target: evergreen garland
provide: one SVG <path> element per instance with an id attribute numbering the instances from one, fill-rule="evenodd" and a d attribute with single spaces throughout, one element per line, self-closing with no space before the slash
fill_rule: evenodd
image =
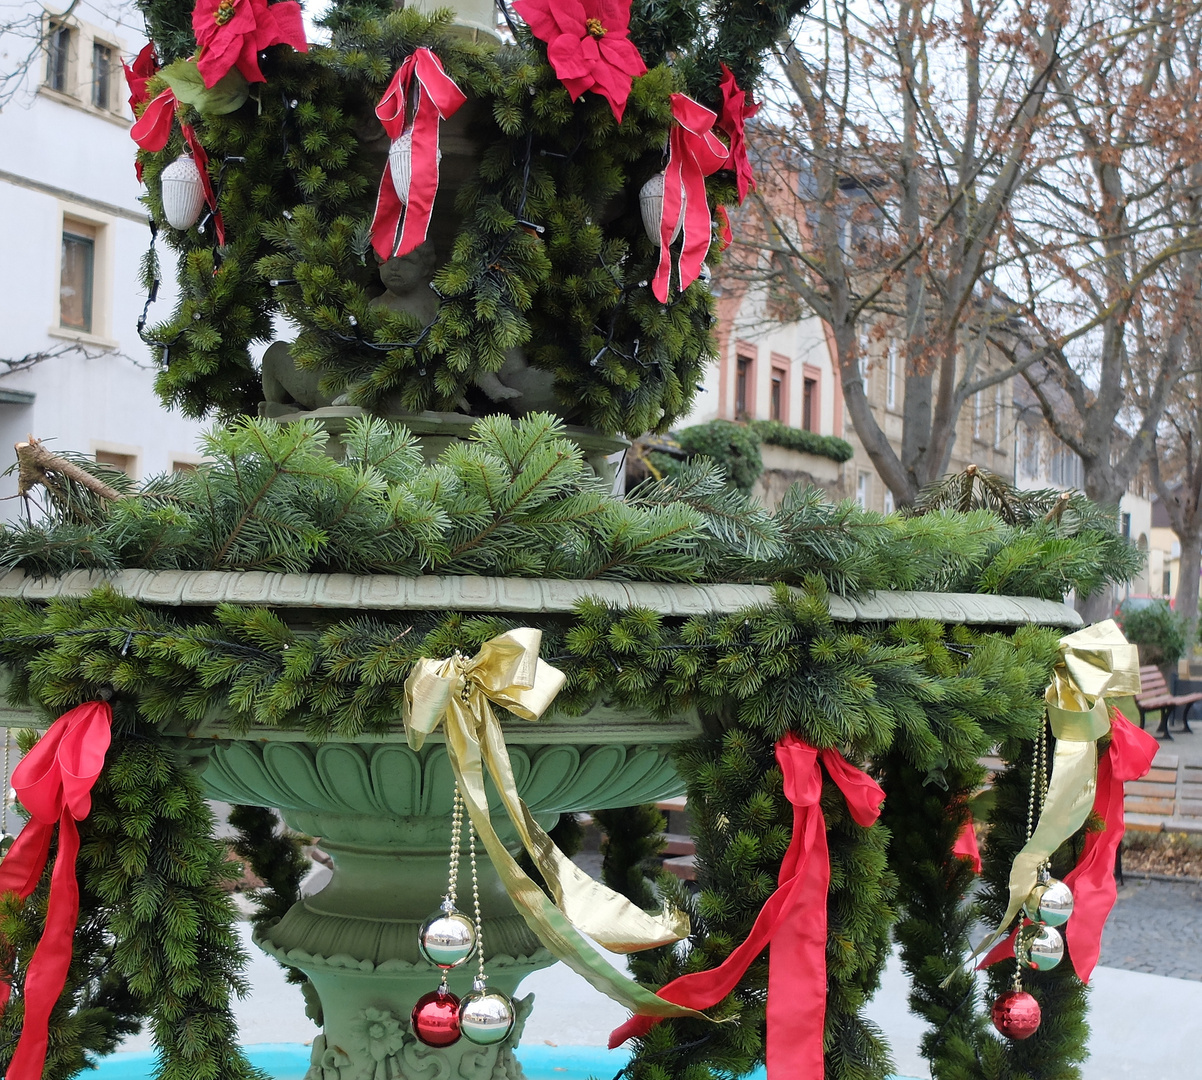
<path id="1" fill-rule="evenodd" d="M 287 425 L 248 419 L 206 435 L 202 448 L 209 461 L 190 472 L 151 478 L 129 496 L 109 502 L 82 490 L 61 501 L 52 491 L 45 518 L 0 527 L 0 566 L 24 568 L 35 574 L 61 574 L 73 569 L 205 569 L 414 574 L 434 573 L 660 580 L 806 583 L 817 577 L 834 593 L 849 595 L 880 588 L 978 592 L 1059 598 L 1070 590 L 1088 596 L 1110 580 L 1126 580 L 1141 566 L 1141 555 L 1117 533 L 1115 517 L 1079 499 L 1072 512 L 1048 517 L 1062 502 L 1058 493 L 1008 493 L 1009 523 L 995 510 L 932 510 L 914 517 L 881 517 L 847 503 L 833 507 L 817 489 L 791 492 L 773 515 L 728 486 L 720 466 L 700 460 L 618 498 L 596 479 L 555 418 L 538 413 L 519 421 L 497 416 L 479 421 L 470 440 L 454 444 L 428 465 L 405 429 L 375 419 L 354 420 L 334 457 L 328 435 L 312 421 Z"/>
<path id="2" fill-rule="evenodd" d="M 660 888 L 693 912 L 691 951 L 660 950 L 633 959 L 635 974 L 653 985 L 722 960 L 742 938 L 774 885 L 792 821 L 771 747 L 788 730 L 819 746 L 841 746 L 853 762 L 882 759 L 899 830 L 917 814 L 932 823 L 927 856 L 911 847 L 890 850 L 891 818 L 865 830 L 851 821 L 839 791 L 827 783 L 822 802 L 830 839 L 827 1060 L 832 1079 L 882 1078 L 888 1070 L 888 1048 L 860 1012 L 880 979 L 896 902 L 902 903 L 901 937 L 906 962 L 916 971 L 918 1005 L 952 1037 L 927 1044 L 936 1063 L 970 1054 L 997 1062 L 996 1077 L 1069 1075 L 1082 1038 L 1083 995 L 1068 974 L 1033 982 L 1050 1016 L 1037 1072 L 1025 1046 L 993 1041 L 975 1011 L 957 1012 L 950 993 L 941 999 L 929 987 L 964 955 L 963 875 L 945 872 L 956 817 L 942 812 L 973 785 L 976 756 L 995 742 L 1013 757 L 1036 728 L 1058 633 L 1028 626 L 1008 636 L 924 623 L 860 626 L 833 623 L 817 579 L 798 596 L 780 592 L 775 604 L 731 615 L 680 620 L 583 601 L 574 616 L 526 619 L 544 630 L 543 654 L 569 677 L 555 707 L 571 714 L 587 709 L 602 692 L 612 704 L 663 716 L 698 707 L 708 733 L 677 750 L 697 830 L 700 893 L 694 900 L 662 878 Z M 13 673 L 12 696 L 53 711 L 112 690 L 123 722 L 115 755 L 101 780 L 96 811 L 81 827 L 92 885 L 102 899 L 97 919 L 144 1012 L 151 1009 L 167 1075 L 184 1075 L 195 1055 L 210 1055 L 215 1078 L 244 1076 L 225 999 L 238 984 L 239 957 L 218 880 L 226 872 L 196 780 L 172 748 L 172 740 L 206 717 L 223 716 L 235 731 L 259 725 L 300 729 L 312 740 L 395 730 L 405 679 L 417 657 L 474 652 L 482 642 L 516 624 L 506 618 L 440 613 L 345 619 L 294 629 L 273 612 L 225 605 L 208 614 L 157 611 L 101 589 L 85 600 L 0 603 L 0 659 Z M 698 1078 L 744 1073 L 763 1060 L 764 958 L 715 1016 L 742 1015 L 741 1023 L 716 1026 L 683 1020 L 661 1023 L 636 1047 L 633 1076 Z M 1006 831 L 1015 803 L 1026 797 L 1020 774 L 999 781 L 999 809 L 987 854 L 996 891 L 1019 839 Z M 921 937 L 921 919 L 938 915 L 944 936 L 938 949 Z M 64 997 L 61 1039 L 69 1043 L 78 1001 Z M 210 1018 L 186 1042 L 179 1031 L 185 1014 Z M 173 928 L 165 947 L 158 937 L 163 924 Z M 204 1004 L 189 992 L 202 979 Z"/>

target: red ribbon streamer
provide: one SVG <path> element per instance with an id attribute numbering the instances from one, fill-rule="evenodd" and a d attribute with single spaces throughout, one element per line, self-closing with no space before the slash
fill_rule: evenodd
<path id="1" fill-rule="evenodd" d="M 982 867 L 982 863 L 971 811 L 968 811 L 968 817 L 962 825 L 952 849 L 953 856 L 970 861 L 976 874 L 980 874 Z"/>
<path id="2" fill-rule="evenodd" d="M 662 304 L 667 301 L 671 272 L 671 241 L 683 217 L 683 239 L 679 263 L 680 287 L 683 292 L 699 276 L 710 244 L 712 225 L 706 194 L 705 177 L 723 167 L 729 151 L 711 130 L 717 118 L 716 114 L 685 95 L 674 92 L 671 96 L 673 115 L 676 121 L 669 136 L 669 158 L 666 170 L 660 229 L 660 251 L 659 262 L 652 286 L 653 293 Z"/>
<path id="3" fill-rule="evenodd" d="M 453 115 L 466 102 L 466 97 L 445 71 L 438 57 L 428 47 L 421 47 L 405 59 L 389 84 L 375 111 L 391 140 L 397 139 L 405 129 L 406 103 L 412 82 L 416 79 L 418 90 L 412 121 L 412 164 L 408 203 L 402 204 L 392 183 L 390 166 L 386 164 L 381 181 L 372 228 L 373 247 L 382 260 L 407 254 L 425 242 L 439 179 L 439 122 Z M 405 221 L 398 237 L 402 213 Z"/>
<path id="4" fill-rule="evenodd" d="M 47 1050 L 49 1017 L 66 983 L 79 911 L 79 891 L 75 867 L 80 841 L 76 822 L 85 819 L 91 810 L 91 790 L 101 770 L 111 739 L 112 708 L 105 702 L 90 702 L 74 708 L 54 723 L 14 770 L 12 783 L 31 818 L 0 865 L 0 894 L 14 892 L 23 900 L 33 892 L 45 869 L 55 823 L 59 826 L 58 853 L 51 876 L 49 901 L 44 931 L 26 971 L 24 985 L 25 1021 L 5 1080 L 41 1080 Z M 0 1013 L 7 1004 L 11 992 L 11 974 L 0 979 Z"/>
<path id="5" fill-rule="evenodd" d="M 225 234 L 223 218 L 218 208 L 215 193 L 208 172 L 208 157 L 191 124 L 181 123 L 181 131 L 198 170 L 205 201 L 212 213 L 215 230 L 219 246 L 225 247 Z"/>
<path id="6" fill-rule="evenodd" d="M 1117 898 L 1114 871 L 1117 852 L 1125 831 L 1124 810 L 1124 783 L 1147 775 L 1158 748 L 1156 739 L 1130 722 L 1116 709 L 1111 709 L 1111 742 L 1099 762 L 1093 814 L 1104 820 L 1104 828 L 1087 832 L 1083 852 L 1076 866 L 1064 879 L 1073 893 L 1073 913 L 1063 928 L 1075 972 L 1087 984 L 1099 957 L 1103 926 Z M 977 970 L 1013 956 L 1017 928 L 985 956 Z"/>
<path id="7" fill-rule="evenodd" d="M 1099 956 L 1103 926 L 1117 898 L 1114 871 L 1117 853 L 1125 831 L 1124 810 L 1124 784 L 1148 774 L 1158 748 L 1156 738 L 1129 722 L 1116 708 L 1111 710 L 1111 741 L 1099 764 L 1093 813 L 1104 819 L 1105 829 L 1087 832 L 1082 854 L 1076 866 L 1064 879 L 1074 895 L 1073 913 L 1065 927 L 1065 934 L 1076 973 L 1083 982 L 1088 982 Z"/>
<path id="8" fill-rule="evenodd" d="M 818 750 L 789 733 L 776 745 L 776 757 L 783 774 L 785 795 L 794 806 L 793 836 L 781 866 L 777 889 L 764 905 L 747 939 L 717 968 L 685 975 L 660 988 L 660 998 L 696 1009 L 710 1008 L 732 992 L 749 965 L 771 943 L 767 1008 L 767 1075 L 782 1080 L 822 1076 L 826 993 L 827 902 L 830 872 L 825 822 L 821 810 L 822 775 L 820 757 L 830 777 L 843 792 L 854 821 L 866 828 L 876 821 L 885 794 L 874 780 L 852 766 L 833 748 Z M 635 1015 L 610 1035 L 610 1049 L 633 1037 L 643 1037 L 660 1019 Z"/>

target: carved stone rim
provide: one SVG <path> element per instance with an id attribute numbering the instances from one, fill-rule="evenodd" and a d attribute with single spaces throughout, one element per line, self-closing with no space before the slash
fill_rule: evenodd
<path id="1" fill-rule="evenodd" d="M 283 950 L 270 941 L 269 932 L 265 934 L 256 932 L 252 937 L 254 944 L 283 963 L 308 968 L 319 967 L 372 974 L 406 973 L 419 970 L 432 971 L 431 965 L 423 960 L 419 965 L 397 958 L 389 959 L 378 964 L 370 960 L 359 960 L 348 954 L 338 954 L 328 957 L 318 956 L 299 948 Z M 555 958 L 544 948 L 540 947 L 527 956 L 515 957 L 500 954 L 487 956 L 487 964 L 490 971 L 514 967 L 545 966 L 555 962 Z"/>
<path id="2" fill-rule="evenodd" d="M 78 569 L 62 576 L 37 579 L 18 569 L 0 575 L 0 597 L 44 601 L 56 598 L 81 598 L 105 583 L 131 600 L 167 606 L 214 606 L 221 603 L 254 604 L 280 608 L 390 610 L 422 610 L 439 609 L 512 613 L 572 613 L 579 601 L 590 598 L 618 608 L 643 607 L 674 617 L 729 613 L 773 603 L 772 586 L 737 584 L 675 584 L 671 583 L 428 575 L 424 576 L 271 573 L 259 571 L 152 571 L 131 569 L 114 572 Z M 1071 628 L 1083 626 L 1081 615 L 1067 604 L 1037 598 L 955 593 L 883 591 L 858 599 L 830 596 L 827 603 L 832 619 L 844 622 L 885 622 L 906 619 L 926 619 L 945 623 L 1006 625 L 1035 624 Z"/>

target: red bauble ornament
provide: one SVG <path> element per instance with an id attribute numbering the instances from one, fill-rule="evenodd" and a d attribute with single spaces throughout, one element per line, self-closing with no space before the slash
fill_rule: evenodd
<path id="1" fill-rule="evenodd" d="M 411 1014 L 411 1020 L 414 1033 L 418 1040 L 432 1047 L 446 1047 L 458 1041 L 461 1035 L 459 1016 L 460 1001 L 457 996 L 440 988 L 425 995 L 416 1002 Z"/>
<path id="2" fill-rule="evenodd" d="M 1023 1040 L 1031 1036 L 1039 1027 L 1041 1020 L 1041 1012 L 1039 1004 L 1031 994 L 1020 990 L 1010 990 L 1002 994 L 995 1002 L 992 1011 L 992 1021 L 999 1032 L 1008 1038 L 1019 1040 Z"/>

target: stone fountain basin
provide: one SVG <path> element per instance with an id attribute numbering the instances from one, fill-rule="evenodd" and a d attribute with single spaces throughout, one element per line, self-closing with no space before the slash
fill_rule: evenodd
<path id="1" fill-rule="evenodd" d="M 438 734 L 416 753 L 406 745 L 400 719 L 389 732 L 315 742 L 301 732 L 267 728 L 235 730 L 220 717 L 170 732 L 214 799 L 277 808 L 291 828 L 320 840 L 335 866 L 326 888 L 297 902 L 283 918 L 257 935 L 256 942 L 282 962 L 306 972 L 309 1013 L 324 1027 L 314 1042 L 308 1080 L 522 1080 L 514 1052 L 532 999 L 516 1001 L 518 1022 L 505 1041 L 485 1048 L 462 1040 L 443 1050 L 422 1045 L 409 1033 L 408 1016 L 414 1002 L 437 985 L 438 974 L 417 952 L 418 929 L 446 890 L 454 776 Z M 590 597 L 619 609 L 647 608 L 675 618 L 730 613 L 775 602 L 771 587 L 748 585 L 703 585 L 432 576 L 416 577 L 128 570 L 113 574 L 83 571 L 38 581 L 17 570 L 0 576 L 0 596 L 37 601 L 85 596 L 102 584 L 146 604 L 196 609 L 227 603 L 269 607 L 299 626 L 361 613 L 410 610 L 509 613 L 517 623 L 527 614 L 570 615 L 579 601 Z M 683 786 L 672 765 L 671 746 L 701 732 L 694 712 L 667 717 L 631 714 L 601 700 L 584 716 L 502 721 L 519 792 L 545 829 L 563 813 L 634 805 L 679 794 Z M 831 618 L 846 622 L 886 622 L 909 618 L 1000 627 L 1031 623 L 1075 629 L 1082 619 L 1070 606 L 1040 599 L 892 591 L 855 599 L 829 597 Z M 481 860 L 479 886 L 490 988 L 514 995 L 523 977 L 554 962 L 517 913 L 486 858 Z M 0 709 L 0 723 L 13 727 L 39 726 L 32 710 Z M 491 800 L 496 831 L 515 854 L 518 845 L 494 794 Z M 450 972 L 451 990 L 462 995 L 471 987 L 471 966 Z M 460 907 L 467 907 L 470 888 L 462 878 Z"/>

